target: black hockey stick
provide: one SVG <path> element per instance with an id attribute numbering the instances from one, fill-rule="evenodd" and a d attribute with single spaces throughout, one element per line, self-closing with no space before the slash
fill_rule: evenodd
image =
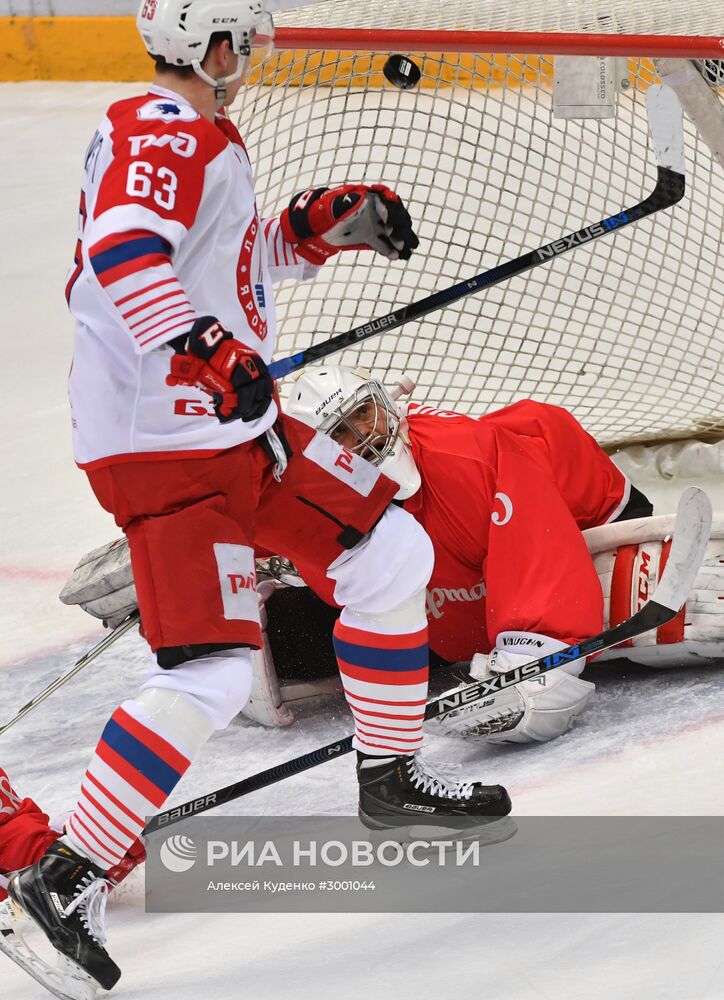
<path id="1" fill-rule="evenodd" d="M 631 617 L 617 626 L 567 648 L 428 703 L 425 713 L 426 720 L 438 717 L 503 689 L 540 675 L 570 661 L 589 656 L 650 631 L 673 619 L 684 605 L 703 559 L 711 528 L 711 505 L 707 496 L 702 490 L 692 487 L 683 493 L 678 506 L 669 558 L 659 583 L 649 601 Z M 327 745 L 159 814 L 150 820 L 144 832 L 147 836 L 189 817 L 194 816 L 346 754 L 352 750 L 352 735 Z"/>
<path id="2" fill-rule="evenodd" d="M 353 346 L 373 336 L 394 330 L 409 322 L 421 319 L 428 314 L 550 261 L 576 248 L 618 231 L 680 201 L 685 194 L 685 181 L 683 155 L 683 129 L 681 107 L 672 91 L 660 90 L 649 104 L 649 126 L 656 150 L 658 176 L 654 190 L 640 203 L 617 214 L 592 224 L 462 282 L 377 318 L 290 356 L 271 363 L 269 369 L 272 376 L 279 379 L 308 364 Z"/>

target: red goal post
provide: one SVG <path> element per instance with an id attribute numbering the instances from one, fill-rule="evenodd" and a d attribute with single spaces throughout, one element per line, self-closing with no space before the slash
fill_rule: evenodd
<path id="1" fill-rule="evenodd" d="M 586 33 L 471 31 L 452 30 L 440 32 L 426 30 L 330 28 L 298 28 L 283 26 L 276 31 L 275 46 L 280 50 L 322 49 L 359 52 L 369 51 L 389 53 L 404 52 L 517 53 L 548 55 L 617 55 L 637 57 L 712 58 L 724 59 L 724 36 L 694 36 L 682 35 Z"/>

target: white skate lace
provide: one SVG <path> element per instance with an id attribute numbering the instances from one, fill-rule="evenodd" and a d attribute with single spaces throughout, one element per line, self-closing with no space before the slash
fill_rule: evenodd
<path id="1" fill-rule="evenodd" d="M 89 873 L 76 886 L 78 893 L 64 911 L 64 916 L 70 916 L 75 910 L 80 909 L 79 916 L 84 926 L 90 935 L 102 948 L 105 944 L 107 939 L 105 931 L 105 915 L 108 896 L 111 886 L 110 882 L 101 878 L 97 878 Z"/>
<path id="2" fill-rule="evenodd" d="M 457 780 L 456 774 L 459 769 L 457 765 L 445 765 L 441 764 L 433 765 L 411 756 L 407 763 L 408 774 L 414 786 L 429 794 L 458 799 L 470 799 L 474 789 L 474 783 Z"/>

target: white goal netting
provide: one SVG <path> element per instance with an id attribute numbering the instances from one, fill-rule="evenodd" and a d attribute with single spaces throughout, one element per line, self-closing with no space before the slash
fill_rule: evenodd
<path id="1" fill-rule="evenodd" d="M 411 262 L 389 264 L 368 254 L 340 253 L 312 283 L 282 285 L 278 292 L 279 358 L 458 281 L 638 203 L 656 184 L 656 167 L 648 136 L 643 94 L 656 78 L 652 60 L 625 59 L 615 119 L 566 120 L 553 117 L 553 56 L 415 51 L 401 42 L 398 50 L 412 55 L 424 74 L 419 87 L 406 93 L 391 86 L 380 73 L 387 53 L 329 50 L 321 33 L 318 47 L 280 52 L 242 97 L 238 120 L 255 168 L 261 214 L 276 214 L 297 190 L 349 180 L 388 183 L 406 200 L 422 240 Z M 724 174 L 691 124 L 686 121 L 687 195 L 676 207 L 407 326 L 336 357 L 345 364 L 362 364 L 391 381 L 404 372 L 418 382 L 417 400 L 456 407 L 478 414 L 528 396 L 568 407 L 604 445 L 724 433 L 724 284 L 720 279 L 724 202 Z M 351 4 L 339 0 L 290 13 L 279 20 L 302 27 L 344 27 L 440 30 L 461 29 L 715 34 L 716 4 L 665 2 L 566 3 L 518 5 L 508 14 L 501 4 L 416 2 Z"/>

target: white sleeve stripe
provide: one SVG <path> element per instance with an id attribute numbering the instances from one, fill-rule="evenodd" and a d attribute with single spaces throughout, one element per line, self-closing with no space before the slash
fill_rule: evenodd
<path id="1" fill-rule="evenodd" d="M 144 328 L 133 334 L 137 340 L 162 327 L 181 316 L 184 316 L 194 312 L 190 303 L 187 300 L 180 308 L 176 307 L 170 310 L 163 310 L 152 319 L 150 325 L 145 325 Z"/>
<path id="2" fill-rule="evenodd" d="M 188 314 L 189 318 L 184 321 L 180 322 L 173 326 L 163 329 L 147 339 L 143 341 L 139 341 L 139 346 L 144 347 L 155 340 L 172 332 L 181 328 L 185 328 L 185 332 L 188 332 L 191 328 L 196 318 L 196 315 L 193 311 Z"/>

